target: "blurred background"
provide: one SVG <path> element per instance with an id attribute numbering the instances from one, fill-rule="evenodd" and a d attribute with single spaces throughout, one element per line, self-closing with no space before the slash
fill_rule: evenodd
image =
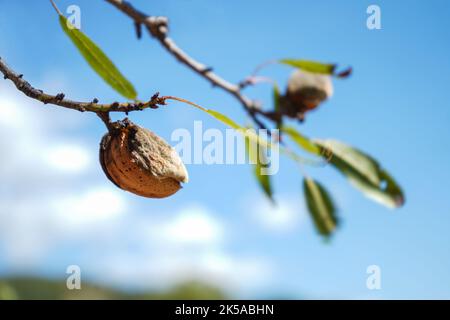
<path id="1" fill-rule="evenodd" d="M 59 299 L 72 298 L 202 298 L 373 299 L 450 299 L 450 203 L 447 195 L 450 189 L 450 152 L 448 146 L 450 112 L 448 94 L 450 80 L 449 1 L 412 2 L 408 1 L 226 1 L 186 0 L 157 1 L 133 0 L 133 4 L 148 14 L 169 16 L 172 36 L 182 48 L 232 82 L 242 81 L 259 63 L 276 58 L 300 58 L 351 65 L 355 73 L 347 80 L 335 81 L 334 97 L 309 116 L 299 129 L 311 137 L 335 138 L 357 146 L 375 157 L 393 174 L 406 192 L 406 205 L 393 212 L 365 198 L 333 169 L 307 168 L 308 173 L 328 188 L 338 206 L 341 225 L 330 241 L 324 242 L 316 232 L 306 210 L 301 185 L 301 175 L 294 163 L 283 158 L 273 183 L 278 206 L 273 206 L 262 194 L 248 165 L 189 165 L 190 182 L 174 196 L 163 200 L 144 199 L 118 189 L 105 177 L 98 162 L 98 144 L 106 129 L 96 116 L 38 103 L 19 94 L 9 81 L 0 81 L 0 299 L 30 298 Z M 123 100 L 90 69 L 61 30 L 56 15 L 48 1 L 0 0 L 0 56 L 35 86 L 53 94 L 64 92 L 70 99 L 109 102 Z M 131 20 L 103 1 L 60 0 L 56 2 L 63 11 L 73 3 L 81 8 L 81 29 L 103 49 L 138 90 L 140 99 L 147 99 L 155 92 L 182 97 L 222 112 L 245 125 L 245 113 L 234 99 L 179 64 L 147 35 L 137 41 Z M 129 115 L 132 120 L 170 141 L 172 131 L 181 127 L 192 131 L 194 120 L 202 120 L 204 128 L 226 128 L 193 108 L 171 102 L 167 107 Z M 272 108 L 271 85 L 264 84 L 246 89 L 246 94 L 263 102 L 266 108 Z M 368 30 L 366 8 L 371 4 L 380 5 L 382 30 Z M 76 264 L 81 270 L 81 290 L 66 289 L 67 266 Z M 366 284 L 368 266 L 377 265 L 381 271 L 381 290 L 369 290 Z M 284 86 L 291 70 L 282 66 L 270 66 L 262 72 Z"/>

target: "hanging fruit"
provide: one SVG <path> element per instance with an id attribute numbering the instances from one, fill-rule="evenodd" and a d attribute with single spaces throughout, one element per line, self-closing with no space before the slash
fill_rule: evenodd
<path id="1" fill-rule="evenodd" d="M 154 133 L 147 129 L 140 127 L 129 120 L 125 119 L 111 124 L 109 132 L 103 137 L 100 146 L 100 162 L 104 172 L 109 179 L 120 188 L 140 196 L 151 198 L 162 198 L 170 196 L 178 191 L 181 187 L 181 182 L 188 183 L 188 174 L 184 165 L 176 151 L 161 138 Z"/>

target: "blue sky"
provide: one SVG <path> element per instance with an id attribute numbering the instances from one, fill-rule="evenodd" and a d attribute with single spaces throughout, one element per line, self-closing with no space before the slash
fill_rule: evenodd
<path id="1" fill-rule="evenodd" d="M 448 1 L 415 2 L 405 1 L 214 1 L 200 0 L 135 2 L 142 11 L 170 17 L 170 34 L 183 49 L 232 82 L 239 82 L 260 63 L 275 58 L 304 58 L 353 66 L 355 75 L 346 80 L 335 81 L 335 95 L 299 127 L 308 136 L 338 139 L 359 147 L 377 158 L 403 186 L 407 201 L 402 209 L 391 211 L 365 198 L 332 169 L 307 168 L 309 174 L 327 186 L 338 204 L 342 225 L 330 243 L 324 243 L 316 233 L 305 211 L 298 168 L 288 160 L 283 160 L 274 182 L 279 208 L 272 208 L 259 190 L 248 166 L 189 165 L 190 182 L 173 197 L 162 200 L 144 199 L 118 190 L 104 177 L 97 160 L 98 142 L 106 129 L 95 116 L 38 104 L 16 93 L 9 82 L 0 82 L 0 147 L 10 151 L 2 155 L 0 195 L 0 273 L 4 275 L 22 273 L 64 278 L 66 265 L 78 264 L 89 279 L 126 288 L 166 286 L 184 278 L 195 277 L 222 285 L 236 297 L 353 298 L 450 298 L 450 232 L 450 203 L 446 198 L 450 185 L 450 151 L 444 138 L 449 136 L 448 84 L 450 80 Z M 0 1 L 0 56 L 33 84 L 53 93 L 64 91 L 68 97 L 81 100 L 97 97 L 101 101 L 122 100 L 90 70 L 60 29 L 55 13 L 47 1 Z M 129 19 L 102 1 L 57 1 L 61 10 L 72 4 L 81 6 L 82 30 L 97 43 L 135 85 L 142 100 L 156 92 L 185 98 L 220 111 L 245 124 L 245 113 L 234 99 L 208 83 L 174 60 L 155 41 L 146 36 L 138 42 Z M 172 131 L 178 128 L 193 129 L 193 121 L 202 119 L 204 127 L 226 129 L 197 110 L 174 103 L 164 108 L 130 115 L 132 120 L 169 140 Z M 366 7 L 375 3 L 381 7 L 382 30 L 366 29 Z M 382 290 L 366 289 L 366 268 L 373 264 L 381 266 Z M 271 107 L 271 90 L 268 84 L 246 89 L 245 93 Z M 284 86 L 291 70 L 282 66 L 270 66 L 261 73 L 275 79 Z M 60 164 L 66 154 L 73 155 L 76 163 Z M 99 198 L 110 206 L 98 206 Z"/>

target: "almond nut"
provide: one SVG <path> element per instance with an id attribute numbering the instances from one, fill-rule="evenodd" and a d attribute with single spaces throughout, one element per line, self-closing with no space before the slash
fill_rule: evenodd
<path id="1" fill-rule="evenodd" d="M 298 69 L 294 71 L 289 79 L 286 93 L 284 97 L 283 96 L 281 105 L 283 113 L 291 117 L 296 118 L 303 119 L 305 113 L 316 108 L 321 103 L 332 96 L 333 92 L 333 88 L 330 75 L 313 73 Z"/>
<path id="2" fill-rule="evenodd" d="M 122 189 L 144 197 L 155 198 L 162 198 L 167 197 L 177 192 L 181 187 L 180 182 L 188 183 L 188 173 L 177 152 L 161 138 L 149 130 L 139 127 L 126 118 L 125 120 L 112 123 L 110 131 L 102 139 L 100 146 L 100 163 L 107 177 L 115 184 Z"/>

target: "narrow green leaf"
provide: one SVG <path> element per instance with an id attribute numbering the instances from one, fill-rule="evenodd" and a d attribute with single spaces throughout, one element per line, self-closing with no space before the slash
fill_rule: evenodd
<path id="1" fill-rule="evenodd" d="M 272 147 L 270 142 L 257 135 L 254 130 L 247 130 L 250 128 L 246 128 L 238 124 L 233 120 L 221 113 L 214 110 L 201 107 L 199 109 L 207 113 L 226 125 L 238 131 L 245 137 L 256 143 L 262 147 L 268 148 Z"/>
<path id="2" fill-rule="evenodd" d="M 206 113 L 228 126 L 234 129 L 240 133 L 245 137 L 256 143 L 260 146 L 264 148 L 271 148 L 272 150 L 276 146 L 278 150 L 276 150 L 286 155 L 293 160 L 299 163 L 315 165 L 318 164 L 318 161 L 304 158 L 277 143 L 274 145 L 268 141 L 264 139 L 254 132 L 256 130 L 248 130 L 248 128 L 243 127 L 238 124 L 234 121 L 228 117 L 214 110 L 205 108 L 199 105 L 184 99 L 179 98 L 171 97 L 172 100 L 180 101 L 181 102 L 186 103 Z"/>
<path id="3" fill-rule="evenodd" d="M 285 126 L 281 128 L 281 129 L 284 133 L 288 135 L 294 142 L 306 151 L 316 155 L 320 155 L 321 153 L 321 149 L 307 137 L 303 135 L 294 128 L 292 127 Z"/>
<path id="4" fill-rule="evenodd" d="M 390 208 L 396 208 L 402 206 L 405 201 L 405 197 L 401 188 L 388 172 L 384 170 L 378 162 L 370 156 L 356 149 L 341 142 L 333 140 L 311 140 L 298 132 L 295 128 L 287 127 L 281 129 L 295 142 L 302 148 L 312 154 L 321 156 L 348 178 L 351 184 L 373 200 Z"/>
<path id="5" fill-rule="evenodd" d="M 351 184 L 361 191 L 371 199 L 391 208 L 401 207 L 404 204 L 405 198 L 400 186 L 381 166 L 375 159 L 359 150 L 335 140 L 314 141 L 323 151 L 326 149 L 331 151 L 332 155 L 329 159 L 331 164 L 347 177 Z"/>
<path id="6" fill-rule="evenodd" d="M 261 187 L 268 198 L 273 202 L 274 202 L 273 195 L 273 191 L 272 189 L 270 175 L 265 175 L 261 174 L 262 167 L 263 168 L 267 168 L 267 165 L 263 165 L 259 160 L 258 162 L 254 169 L 255 171 L 255 175 Z"/>
<path id="7" fill-rule="evenodd" d="M 277 84 L 274 84 L 273 91 L 273 98 L 274 110 L 276 111 L 280 111 L 280 96 L 281 98 L 280 90 Z"/>
<path id="8" fill-rule="evenodd" d="M 277 84 L 275 83 L 273 87 L 273 100 L 274 110 L 279 116 L 276 122 L 276 129 L 279 130 L 280 137 L 281 139 L 281 128 L 283 124 L 283 118 L 281 114 L 281 102 L 282 96 L 281 98 L 280 90 Z"/>
<path id="9" fill-rule="evenodd" d="M 306 151 L 312 154 L 321 156 L 342 173 L 350 182 L 355 187 L 373 200 L 390 208 L 396 208 L 402 206 L 405 201 L 405 197 L 401 188 L 388 172 L 384 170 L 378 162 L 372 157 L 364 153 L 357 149 L 335 140 L 311 140 L 298 132 L 295 128 L 289 127 L 283 127 L 282 130 L 286 134 L 296 143 Z"/>
<path id="10" fill-rule="evenodd" d="M 298 59 L 283 59 L 278 61 L 281 63 L 310 72 L 324 74 L 326 74 L 333 75 L 336 68 L 336 64 L 326 64 L 314 61 Z"/>
<path id="11" fill-rule="evenodd" d="M 273 202 L 273 194 L 271 185 L 270 176 L 266 174 L 262 174 L 263 169 L 269 168 L 265 156 L 265 152 L 262 151 L 273 147 L 271 143 L 257 135 L 251 128 L 246 128 L 241 126 L 225 115 L 212 109 L 207 109 L 197 104 L 185 101 L 192 106 L 205 112 L 226 125 L 236 130 L 243 135 L 245 141 L 246 151 L 249 157 L 250 162 L 255 164 L 254 169 L 255 176 L 259 184 L 268 198 Z M 297 156 L 296 161 L 301 161 L 302 159 Z"/>
<path id="12" fill-rule="evenodd" d="M 245 128 L 244 128 L 228 117 L 223 114 L 218 112 L 214 110 L 208 109 L 202 109 L 206 112 L 218 120 L 230 127 L 237 130 L 245 130 Z"/>
<path id="13" fill-rule="evenodd" d="M 316 229 L 322 236 L 329 237 L 336 228 L 338 221 L 336 214 L 336 210 L 331 197 L 322 185 L 315 181 L 309 178 L 305 178 L 303 181 L 303 186 L 304 194 L 309 212 L 313 219 Z"/>
<path id="14" fill-rule="evenodd" d="M 59 15 L 59 21 L 61 26 L 65 33 L 75 45 L 81 54 L 94 71 L 107 83 L 120 94 L 129 99 L 136 99 L 137 94 L 133 86 L 120 72 L 109 58 L 105 55 L 101 49 L 84 34 L 79 30 L 71 26 L 69 21 L 62 15 Z"/>
<path id="15" fill-rule="evenodd" d="M 273 191 L 272 189 L 270 175 L 262 174 L 264 169 L 268 168 L 268 163 L 265 154 L 265 150 L 262 146 L 257 144 L 253 141 L 251 141 L 247 136 L 245 140 L 246 151 L 250 161 L 250 163 L 255 163 L 253 171 L 256 179 L 261 188 L 267 197 L 274 203 L 273 195 Z"/>

